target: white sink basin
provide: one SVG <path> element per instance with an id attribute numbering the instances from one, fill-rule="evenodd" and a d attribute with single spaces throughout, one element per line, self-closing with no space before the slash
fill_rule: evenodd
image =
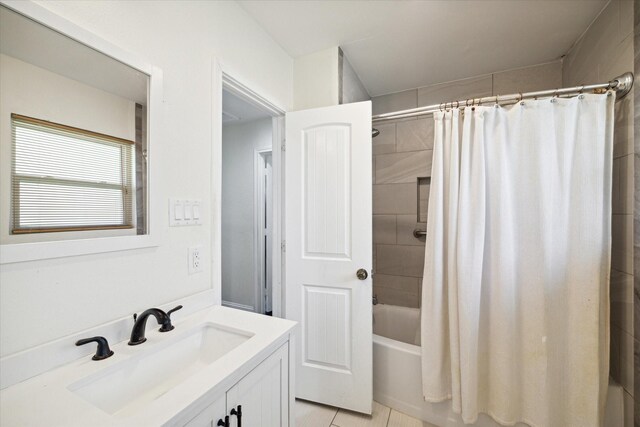
<path id="1" fill-rule="evenodd" d="M 254 334 L 244 331 L 236 330 L 212 323 L 204 323 L 174 339 L 167 337 L 167 341 L 159 343 L 148 349 L 143 348 L 150 343 L 140 345 L 142 353 L 74 383 L 68 387 L 68 389 L 109 414 L 121 416 L 129 415 L 159 397 L 190 376 L 223 356 L 249 339 Z"/>

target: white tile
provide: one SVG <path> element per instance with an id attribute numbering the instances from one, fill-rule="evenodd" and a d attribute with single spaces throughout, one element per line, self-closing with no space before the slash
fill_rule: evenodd
<path id="1" fill-rule="evenodd" d="M 610 290 L 611 318 L 612 324 L 633 335 L 634 308 L 633 295 L 633 276 L 616 270 L 611 270 Z"/>
<path id="2" fill-rule="evenodd" d="M 438 427 L 436 425 L 422 421 L 399 412 L 394 410 L 391 410 L 388 427 Z"/>
<path id="3" fill-rule="evenodd" d="M 373 401 L 373 410 L 371 415 L 366 415 L 340 409 L 337 414 L 332 424 L 337 427 L 386 427 L 389 418 L 390 408 Z"/>
<path id="4" fill-rule="evenodd" d="M 623 213 L 622 210 L 620 196 L 620 168 L 621 158 L 613 159 L 612 172 L 612 213 Z"/>
<path id="5" fill-rule="evenodd" d="M 376 184 L 406 183 L 413 183 L 417 185 L 417 177 L 430 177 L 432 162 L 432 150 L 419 151 L 404 153 L 399 153 L 387 154 L 376 156 L 375 168 Z"/>
<path id="6" fill-rule="evenodd" d="M 423 87 L 418 89 L 418 106 L 424 106 L 433 105 L 445 102 L 465 100 L 471 98 L 480 98 L 492 95 L 492 75 L 487 75 L 454 81 Z"/>
<path id="7" fill-rule="evenodd" d="M 629 34 L 622 42 L 615 47 L 613 51 L 609 52 L 606 60 L 600 62 L 598 79 L 601 81 L 609 81 L 628 71 L 633 71 L 634 67 L 634 57 L 633 34 Z"/>
<path id="8" fill-rule="evenodd" d="M 373 243 L 392 244 L 396 243 L 396 215 L 373 215 Z"/>
<path id="9" fill-rule="evenodd" d="M 423 273 L 424 265 L 425 248 L 421 246 L 395 245 L 377 245 L 377 272 L 383 274 L 414 277 L 422 277 Z"/>
<path id="10" fill-rule="evenodd" d="M 619 213 L 633 214 L 634 190 L 634 154 L 630 154 L 618 159 L 620 163 L 619 168 L 619 180 L 620 178 L 619 187 Z"/>
<path id="11" fill-rule="evenodd" d="M 396 240 L 397 244 L 408 245 L 425 246 L 426 241 L 426 237 L 422 236 L 417 238 L 412 234 L 415 229 L 426 230 L 426 224 L 417 222 L 416 215 L 397 215 L 397 236 Z"/>
<path id="12" fill-rule="evenodd" d="M 432 118 L 424 118 L 426 119 L 421 119 L 397 123 L 396 140 L 396 151 L 401 152 L 407 151 L 432 150 L 434 141 L 434 122 Z"/>
<path id="13" fill-rule="evenodd" d="M 405 91 L 384 95 L 383 95 L 372 98 L 372 114 L 375 115 L 409 109 L 417 107 L 417 90 L 415 89 Z"/>
<path id="14" fill-rule="evenodd" d="M 627 214 L 613 214 L 612 219 L 612 268 L 633 275 L 633 215 Z"/>
<path id="15" fill-rule="evenodd" d="M 614 145 L 613 149 L 614 153 L 614 158 L 618 158 L 629 154 L 633 154 L 634 148 L 634 128 L 633 124 L 634 108 L 633 93 L 635 89 L 631 89 L 633 90 L 623 99 L 616 101 L 614 109 L 615 118 L 614 129 Z"/>
<path id="16" fill-rule="evenodd" d="M 338 411 L 337 408 L 297 399 L 295 402 L 295 419 L 297 427 L 329 427 Z"/>
<path id="17" fill-rule="evenodd" d="M 382 287 L 388 289 L 398 290 L 415 295 L 419 294 L 420 286 L 420 282 L 422 279 L 414 277 L 388 275 L 376 273 L 373 278 L 373 283 L 375 287 Z"/>
<path id="18" fill-rule="evenodd" d="M 425 180 L 420 180 L 418 188 L 419 193 L 418 196 L 418 213 L 417 218 L 422 225 L 426 230 L 426 225 L 428 214 L 428 207 L 430 187 L 430 178 Z"/>
<path id="19" fill-rule="evenodd" d="M 634 398 L 630 394 L 625 392 L 624 395 L 624 427 L 634 427 Z"/>
<path id="20" fill-rule="evenodd" d="M 571 58 L 579 55 L 578 51 L 582 45 L 582 42 L 578 42 L 578 45 L 568 54 L 563 63 L 563 87 L 568 87 L 589 84 L 599 81 L 598 76 L 598 63 L 596 62 L 585 67 L 575 67 L 567 65 L 567 61 L 571 63 Z"/>
<path id="21" fill-rule="evenodd" d="M 373 214 L 417 214 L 417 184 L 405 183 L 407 184 L 377 184 L 373 185 Z"/>
<path id="22" fill-rule="evenodd" d="M 493 95 L 503 95 L 521 92 L 526 92 L 543 90 L 562 87 L 562 61 L 557 61 L 551 63 L 497 73 L 494 74 L 493 85 Z"/>
<path id="23" fill-rule="evenodd" d="M 622 37 L 625 37 L 633 32 L 634 22 L 634 0 L 615 0 L 620 2 L 620 23 L 619 27 Z"/>
<path id="24" fill-rule="evenodd" d="M 416 308 L 420 308 L 420 295 L 401 291 L 396 289 L 392 289 L 374 286 L 373 289 L 374 294 L 377 298 L 379 303 L 397 306 Z"/>
<path id="25" fill-rule="evenodd" d="M 631 394 L 633 397 L 634 391 L 634 336 L 623 331 L 620 335 L 620 383 L 627 393 Z"/>
<path id="26" fill-rule="evenodd" d="M 620 385 L 620 335 L 625 332 L 614 325 L 610 325 L 610 374 L 613 379 Z"/>
<path id="27" fill-rule="evenodd" d="M 563 65 L 564 71 L 563 75 L 565 85 L 587 84 L 592 82 L 583 80 L 586 76 L 593 77 L 590 70 L 597 70 L 600 63 L 606 62 L 606 58 L 613 52 L 622 40 L 619 29 L 619 3 L 612 0 L 593 23 L 583 37 L 571 50 L 565 59 Z M 599 78 L 596 74 L 595 78 Z"/>
<path id="28" fill-rule="evenodd" d="M 392 153 L 396 152 L 396 123 L 388 123 L 386 124 L 374 124 L 373 127 L 379 130 L 380 134 L 372 139 L 372 147 L 373 155 Z"/>

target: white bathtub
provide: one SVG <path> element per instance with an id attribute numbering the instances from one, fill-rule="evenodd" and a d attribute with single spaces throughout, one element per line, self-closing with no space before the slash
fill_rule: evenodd
<path id="1" fill-rule="evenodd" d="M 373 306 L 373 384 L 374 400 L 382 404 L 414 417 L 442 427 L 465 427 L 461 417 L 452 411 L 450 401 L 439 403 L 429 403 L 424 401 L 422 394 L 420 331 L 420 309 L 381 304 Z M 622 427 L 624 414 L 622 387 L 610 382 L 604 427 Z M 502 427 L 488 416 L 481 414 L 474 426 L 481 427 Z M 428 351 L 427 344 L 424 351 Z"/>

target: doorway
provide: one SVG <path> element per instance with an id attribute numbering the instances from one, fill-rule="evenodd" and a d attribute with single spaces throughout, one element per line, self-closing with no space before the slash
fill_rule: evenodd
<path id="1" fill-rule="evenodd" d="M 274 230 L 277 224 L 277 216 L 274 210 L 274 162 L 273 149 L 277 134 L 278 121 L 274 119 L 273 113 L 223 85 L 222 98 L 221 209 L 221 280 L 222 305 L 268 315 L 273 315 L 274 267 Z"/>

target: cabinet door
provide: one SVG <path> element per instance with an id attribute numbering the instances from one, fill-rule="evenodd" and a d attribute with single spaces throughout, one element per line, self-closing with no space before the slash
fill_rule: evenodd
<path id="1" fill-rule="evenodd" d="M 289 425 L 288 375 L 288 347 L 286 343 L 241 380 L 227 392 L 227 413 L 238 406 L 242 405 L 242 427 L 281 427 Z M 231 416 L 231 427 L 237 427 L 237 417 Z"/>
<path id="2" fill-rule="evenodd" d="M 226 413 L 226 400 L 225 395 L 224 394 L 201 412 L 194 418 L 184 425 L 186 427 L 216 427 L 219 419 L 224 420 Z"/>

